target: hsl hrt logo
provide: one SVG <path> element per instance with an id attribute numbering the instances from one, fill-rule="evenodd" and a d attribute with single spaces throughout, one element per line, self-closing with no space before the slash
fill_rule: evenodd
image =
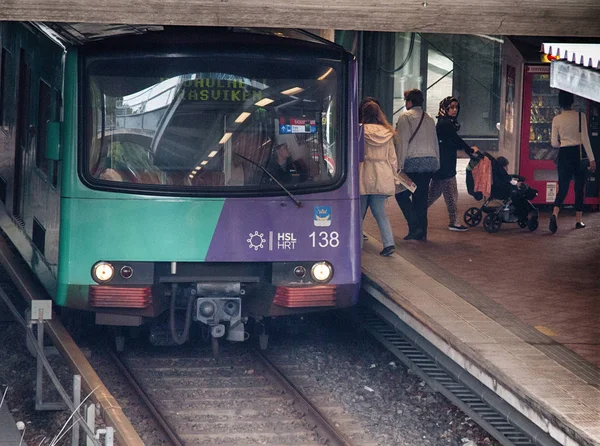
<path id="1" fill-rule="evenodd" d="M 295 249 L 295 245 L 297 241 L 295 237 L 294 233 L 277 233 L 277 249 L 287 250 L 291 250 Z"/>

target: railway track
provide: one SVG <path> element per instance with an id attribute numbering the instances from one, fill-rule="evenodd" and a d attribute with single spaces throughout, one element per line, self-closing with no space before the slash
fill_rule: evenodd
<path id="1" fill-rule="evenodd" d="M 262 444 L 282 446 L 289 445 L 366 445 L 370 442 L 357 442 L 356 435 L 362 435 L 362 431 L 353 430 L 356 420 L 350 419 L 341 407 L 329 404 L 325 407 L 327 414 L 310 401 L 291 380 L 301 378 L 293 375 L 293 367 L 288 366 L 286 373 L 291 374 L 291 379 L 287 376 L 262 353 L 244 347 L 225 350 L 217 363 L 207 350 L 199 354 L 199 349 L 179 349 L 161 353 L 154 350 L 131 351 L 111 356 L 145 403 L 173 445 L 184 445 L 227 444 L 231 445 Z"/>

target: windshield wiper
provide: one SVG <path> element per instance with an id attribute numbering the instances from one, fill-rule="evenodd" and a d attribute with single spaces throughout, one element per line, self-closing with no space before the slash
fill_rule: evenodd
<path id="1" fill-rule="evenodd" d="M 299 207 L 303 206 L 302 202 L 298 199 L 284 186 L 265 168 L 261 165 L 242 155 L 236 152 L 232 152 L 237 156 L 245 160 L 261 169 L 264 172 L 278 185 L 282 188 L 295 203 Z"/>

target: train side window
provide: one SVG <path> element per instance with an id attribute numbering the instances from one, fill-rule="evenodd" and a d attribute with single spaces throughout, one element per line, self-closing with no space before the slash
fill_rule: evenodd
<path id="1" fill-rule="evenodd" d="M 45 173 L 48 174 L 48 161 L 46 157 L 46 148 L 47 122 L 52 119 L 52 88 L 45 82 L 41 79 L 39 86 L 38 122 L 38 129 L 36 143 L 36 166 Z"/>
<path id="2" fill-rule="evenodd" d="M 5 84 L 6 70 L 5 66 L 6 62 L 6 52 L 3 47 L 0 54 L 0 126 L 4 127 L 4 106 Z"/>
<path id="3" fill-rule="evenodd" d="M 11 92 L 10 91 L 11 86 L 10 77 L 10 72 L 12 65 L 12 59 L 10 53 L 4 48 L 2 48 L 0 63 L 0 127 L 7 129 L 9 124 L 8 119 L 8 110 L 10 109 L 10 105 L 9 101 Z"/>
<path id="4" fill-rule="evenodd" d="M 52 89 L 53 101 L 52 108 L 53 112 L 53 116 L 51 118 L 52 121 L 59 121 L 61 116 L 62 99 L 60 92 L 56 89 Z M 58 177 L 59 161 L 50 161 L 51 171 L 50 175 L 51 177 L 51 184 L 55 187 L 57 187 L 58 181 Z"/>

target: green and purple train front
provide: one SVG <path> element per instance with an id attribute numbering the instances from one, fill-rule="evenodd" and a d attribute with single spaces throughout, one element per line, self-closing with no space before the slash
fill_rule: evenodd
<path id="1" fill-rule="evenodd" d="M 202 45 L 178 45 L 176 36 L 115 39 L 82 47 L 76 53 L 67 52 L 65 67 L 64 118 L 61 129 L 63 170 L 57 298 L 60 305 L 96 311 L 98 323 L 129 325 L 161 314 L 174 299 L 178 308 L 193 298 L 195 319 L 206 322 L 212 310 L 239 312 L 226 306 L 227 298 L 241 306 L 240 315 L 270 316 L 349 306 L 356 302 L 360 278 L 360 232 L 357 175 L 355 64 L 351 55 L 334 45 L 261 36 L 249 40 L 241 35 L 199 36 Z M 201 303 L 210 301 L 226 307 L 215 309 Z"/>

